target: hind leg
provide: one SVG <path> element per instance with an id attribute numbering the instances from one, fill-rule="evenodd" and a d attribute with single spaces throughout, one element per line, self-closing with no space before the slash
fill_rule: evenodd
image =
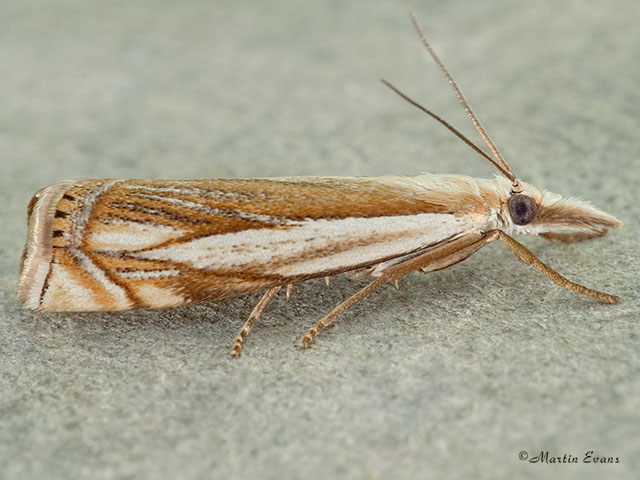
<path id="1" fill-rule="evenodd" d="M 256 305 L 248 318 L 235 338 L 233 342 L 232 348 L 230 353 L 233 358 L 238 357 L 242 348 L 244 340 L 251 330 L 255 322 L 260 316 L 269 302 L 278 291 L 280 290 L 281 286 L 277 286 L 268 290 Z"/>

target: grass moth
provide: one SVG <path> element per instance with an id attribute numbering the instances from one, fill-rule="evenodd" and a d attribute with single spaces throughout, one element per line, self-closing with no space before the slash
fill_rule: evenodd
<path id="1" fill-rule="evenodd" d="M 19 298 L 25 308 L 43 311 L 106 311 L 148 308 L 167 308 L 195 302 L 212 301 L 256 291 L 266 291 L 234 340 L 231 354 L 239 355 L 243 341 L 271 298 L 284 286 L 289 296 L 293 284 L 312 278 L 348 273 L 358 277 L 373 276 L 373 280 L 318 321 L 305 335 L 301 345 L 308 347 L 315 336 L 341 313 L 388 281 L 396 281 L 412 271 L 427 273 L 453 266 L 489 243 L 499 240 L 523 262 L 530 264 L 559 285 L 604 303 L 617 303 L 618 297 L 573 283 L 540 261 L 532 252 L 512 238 L 511 234 L 540 235 L 552 241 L 574 242 L 606 234 L 607 229 L 622 226 L 620 221 L 585 202 L 548 192 L 518 180 L 470 108 L 453 79 L 431 47 L 412 14 L 413 21 L 424 44 L 453 89 L 491 153 L 474 144 L 443 119 L 384 81 L 387 86 L 449 129 L 495 167 L 500 174 L 491 179 L 477 179 L 461 175 L 425 174 L 410 176 L 358 177 L 299 177 L 204 180 L 131 180 L 91 179 L 62 182 L 39 190 L 28 206 L 28 233 L 21 266 Z"/>

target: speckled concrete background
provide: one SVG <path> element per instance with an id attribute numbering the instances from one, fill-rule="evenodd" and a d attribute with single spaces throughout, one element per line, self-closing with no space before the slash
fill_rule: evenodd
<path id="1" fill-rule="evenodd" d="M 424 171 L 493 176 L 493 170 L 445 130 L 394 96 L 377 81 L 385 76 L 468 132 L 472 130 L 451 92 L 421 48 L 402 4 L 381 1 L 325 2 L 150 1 L 106 2 L 5 0 L 0 9 L 0 479 L 221 478 L 633 478 L 640 469 L 640 356 L 638 279 L 640 40 L 637 1 L 415 2 L 414 7 L 433 42 L 521 179 L 561 193 L 584 197 L 625 221 L 625 228 L 601 239 L 574 245 L 550 244 L 541 239 L 523 239 L 542 259 L 572 279 L 623 296 L 622 304 L 606 307 L 563 290 L 515 259 L 502 245 L 491 245 L 452 270 L 404 279 L 399 292 L 387 286 L 346 314 L 306 352 L 297 348 L 304 332 L 313 322 L 360 286 L 339 277 L 327 288 L 321 278 L 297 287 L 290 302 L 278 296 L 254 331 L 239 362 L 227 357 L 231 341 L 259 295 L 174 310 L 99 314 L 37 314 L 21 310 L 16 298 L 18 262 L 25 236 L 25 208 L 34 190 L 66 178 L 94 177 L 159 178 L 406 174 Z M 582 456 L 588 451 L 620 459 L 615 465 L 541 465 L 519 460 L 519 453 Z"/>

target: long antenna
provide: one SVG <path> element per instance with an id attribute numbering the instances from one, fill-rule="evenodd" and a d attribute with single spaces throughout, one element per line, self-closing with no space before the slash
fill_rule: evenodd
<path id="1" fill-rule="evenodd" d="M 441 117 L 425 107 L 401 91 L 389 82 L 381 78 L 381 82 L 401 97 L 425 113 L 429 115 L 443 125 L 469 146 L 477 153 L 488 161 L 497 169 L 508 178 L 511 179 L 512 174 L 504 169 L 500 164 L 486 153 L 478 146 L 475 144 L 467 137 Z"/>
<path id="2" fill-rule="evenodd" d="M 512 190 L 515 192 L 522 191 L 520 183 L 514 175 L 495 144 L 491 139 L 471 108 L 452 76 L 446 68 L 426 38 L 419 24 L 415 13 L 411 10 L 410 15 L 414 26 L 427 50 L 438 66 L 452 88 L 458 99 L 463 106 L 469 118 L 470 118 L 476 129 L 491 151 L 495 159 L 494 166 L 496 162 L 502 167 L 497 169 L 510 180 L 512 181 L 513 186 Z"/>

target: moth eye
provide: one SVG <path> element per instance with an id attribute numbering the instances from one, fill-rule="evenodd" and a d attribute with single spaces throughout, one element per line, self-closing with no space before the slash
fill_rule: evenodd
<path id="1" fill-rule="evenodd" d="M 536 216 L 538 207 L 534 200 L 530 196 L 519 194 L 510 196 L 508 203 L 509 210 L 513 223 L 517 225 L 526 225 L 532 222 Z"/>

